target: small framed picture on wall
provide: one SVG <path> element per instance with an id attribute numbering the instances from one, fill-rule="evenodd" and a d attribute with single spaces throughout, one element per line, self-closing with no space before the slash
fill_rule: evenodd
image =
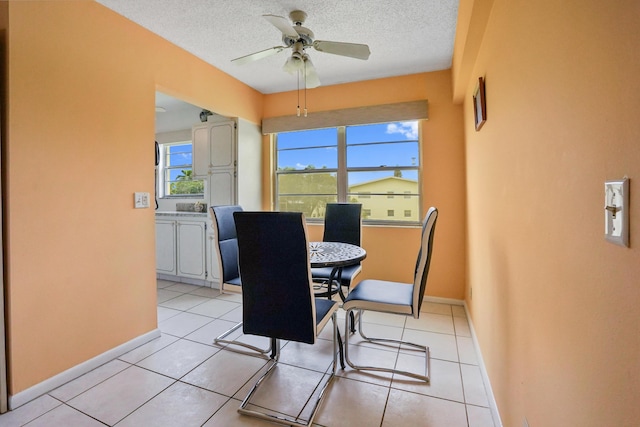
<path id="1" fill-rule="evenodd" d="M 486 112 L 486 106 L 485 83 L 483 77 L 479 77 L 478 85 L 476 87 L 474 91 L 473 98 L 474 111 L 475 123 L 475 130 L 479 131 L 485 122 L 487 117 Z"/>

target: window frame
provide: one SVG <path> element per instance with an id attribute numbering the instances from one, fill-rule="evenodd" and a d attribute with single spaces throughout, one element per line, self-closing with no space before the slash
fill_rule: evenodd
<path id="1" fill-rule="evenodd" d="M 280 175 L 310 173 L 336 173 L 337 185 L 337 203 L 347 203 L 349 199 L 348 176 L 349 172 L 395 171 L 400 170 L 414 171 L 417 173 L 418 191 L 416 195 L 417 199 L 418 220 L 392 219 L 367 219 L 363 217 L 363 224 L 372 225 L 411 226 L 420 226 L 423 212 L 422 161 L 422 119 L 413 120 L 398 120 L 380 123 L 380 124 L 417 122 L 418 126 L 418 135 L 417 139 L 418 151 L 418 166 L 392 166 L 358 167 L 347 168 L 347 151 L 346 130 L 348 126 L 360 126 L 358 125 L 339 126 L 331 127 L 337 129 L 338 168 L 325 168 L 313 170 L 296 170 L 278 171 L 278 133 L 271 133 L 273 154 L 273 196 L 272 205 L 274 210 L 278 210 L 280 194 L 278 186 Z M 362 193 L 363 198 L 371 198 L 371 196 L 387 196 L 387 192 L 378 194 L 370 192 Z M 324 218 L 318 218 L 307 216 L 307 221 L 311 223 L 322 223 Z M 394 194 L 405 199 L 412 196 L 406 192 Z M 363 145 L 373 145 L 379 142 L 357 143 Z M 312 194 L 300 194 L 300 196 L 308 196 Z M 323 193 L 317 196 L 325 196 Z M 367 125 L 376 123 L 361 124 Z M 288 196 L 295 196 L 295 193 Z M 304 130 L 289 132 L 299 132 Z"/>
<path id="2" fill-rule="evenodd" d="M 159 191 L 157 196 L 162 199 L 175 199 L 194 198 L 203 199 L 205 191 L 204 186 L 204 180 L 200 179 L 193 179 L 194 182 L 197 181 L 203 182 L 203 193 L 192 193 L 170 194 L 170 189 L 171 181 L 167 179 L 170 178 L 170 171 L 177 170 L 189 169 L 193 172 L 193 142 L 188 140 L 159 143 L 159 163 L 157 167 L 158 176 L 157 177 Z M 190 165 L 184 164 L 172 167 L 167 165 L 167 148 L 173 146 L 177 146 L 179 145 L 190 145 L 192 160 Z"/>

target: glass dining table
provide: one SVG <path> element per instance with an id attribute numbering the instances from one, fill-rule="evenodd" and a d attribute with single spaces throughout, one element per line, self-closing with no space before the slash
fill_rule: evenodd
<path id="1" fill-rule="evenodd" d="M 340 285 L 341 281 L 342 267 L 356 264 L 366 258 L 366 252 L 362 247 L 355 245 L 339 242 L 334 242 L 314 241 L 309 243 L 310 255 L 310 264 L 312 268 L 325 267 L 331 267 L 332 269 L 328 283 L 327 292 L 317 292 L 315 296 L 326 296 L 330 299 L 335 293 L 339 293 L 342 300 L 346 298 Z M 333 283 L 337 284 L 334 289 Z"/>

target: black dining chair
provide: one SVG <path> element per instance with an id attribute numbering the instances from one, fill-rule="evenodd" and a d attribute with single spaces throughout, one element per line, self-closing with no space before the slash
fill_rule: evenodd
<path id="1" fill-rule="evenodd" d="M 244 414 L 287 425 L 310 426 L 324 398 L 327 386 L 334 380 L 338 337 L 336 313 L 339 307 L 337 302 L 314 297 L 309 260 L 309 249 L 304 214 L 291 212 L 235 212 L 234 216 L 237 230 L 240 272 L 243 284 L 243 332 L 270 338 L 274 351 L 270 360 L 270 366 L 255 384 L 243 401 L 238 411 Z M 316 397 L 315 402 L 308 397 L 313 409 L 307 420 L 296 417 L 260 412 L 258 404 L 252 402 L 252 398 L 260 399 L 260 388 L 278 365 L 281 339 L 310 344 L 315 344 L 318 335 L 331 319 L 333 330 L 333 359 L 331 372 L 318 393 L 313 393 Z"/>
<path id="2" fill-rule="evenodd" d="M 361 245 L 362 223 L 362 205 L 358 203 L 327 203 L 325 212 L 323 242 L 341 242 L 359 246 Z M 349 290 L 357 275 L 361 273 L 362 269 L 361 262 L 350 266 L 342 267 L 338 272 L 338 277 L 333 277 L 336 282 L 335 287 L 333 283 L 327 284 L 332 278 L 332 267 L 326 267 L 312 268 L 312 276 L 315 282 L 326 282 L 328 287 L 326 292 L 316 292 L 316 296 L 330 296 L 338 291 L 344 301 L 345 296 L 342 290 L 343 285 Z"/>
<path id="3" fill-rule="evenodd" d="M 434 232 L 438 213 L 437 208 L 431 207 L 427 213 L 423 222 L 420 249 L 418 253 L 413 283 L 403 283 L 371 279 L 366 279 L 362 281 L 353 289 L 344 302 L 343 307 L 347 314 L 345 325 L 345 357 L 347 364 L 354 369 L 361 370 L 390 372 L 419 379 L 428 382 L 430 381 L 430 358 L 429 347 L 405 341 L 380 338 L 370 338 L 363 333 L 362 326 L 363 312 L 370 311 L 389 313 L 419 318 L 420 310 L 423 300 L 432 253 Z M 378 344 L 398 344 L 424 353 L 425 359 L 425 375 L 389 368 L 357 365 L 349 360 L 349 343 L 348 320 L 353 312 L 356 312 L 358 332 L 365 341 Z"/>
<path id="4" fill-rule="evenodd" d="M 235 288 L 235 292 L 241 291 L 242 283 L 239 272 L 238 263 L 238 247 L 235 223 L 233 216 L 234 212 L 243 212 L 242 206 L 236 205 L 224 205 L 222 206 L 212 206 L 210 209 L 213 221 L 214 233 L 217 246 L 217 261 L 219 266 L 220 278 L 220 294 L 223 293 L 225 285 Z M 226 338 L 235 331 L 242 327 L 242 322 L 240 322 L 214 339 L 214 343 L 221 345 L 231 345 L 240 346 L 265 355 L 273 350 L 269 347 L 264 350 L 250 344 L 234 340 L 227 340 Z"/>

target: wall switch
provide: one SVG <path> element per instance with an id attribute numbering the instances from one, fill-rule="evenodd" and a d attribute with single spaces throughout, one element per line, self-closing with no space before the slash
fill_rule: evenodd
<path id="1" fill-rule="evenodd" d="M 626 177 L 621 180 L 605 181 L 605 236 L 606 240 L 615 244 L 628 247 L 629 245 L 629 181 Z"/>
<path id="2" fill-rule="evenodd" d="M 147 192 L 135 192 L 134 195 L 134 206 L 136 209 L 141 208 L 149 208 L 150 206 L 150 194 Z"/>

